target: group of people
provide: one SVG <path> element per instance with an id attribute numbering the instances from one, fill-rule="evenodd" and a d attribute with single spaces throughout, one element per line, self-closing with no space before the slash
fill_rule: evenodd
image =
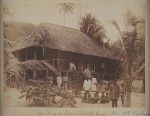
<path id="1" fill-rule="evenodd" d="M 62 74 L 57 75 L 57 76 L 55 79 L 53 76 L 49 76 L 48 79 L 49 84 L 52 85 L 57 85 L 59 88 L 62 87 L 66 90 L 67 90 L 68 84 L 68 77 L 65 73 L 67 72 L 63 72 Z"/>
<path id="2" fill-rule="evenodd" d="M 82 101 L 88 103 L 98 103 L 98 102 L 102 104 L 109 103 L 109 101 L 112 101 L 112 107 L 117 107 L 118 105 L 118 100 L 120 96 L 121 100 L 122 106 L 124 105 L 125 97 L 125 87 L 123 83 L 122 83 L 120 87 L 117 83 L 117 81 L 110 81 L 109 83 L 105 84 L 100 84 L 97 80 L 96 76 L 93 76 L 88 68 L 84 68 L 86 69 L 83 72 L 85 77 L 86 77 L 83 81 L 83 87 L 82 87 L 84 91 L 81 92 L 82 97 Z M 66 90 L 68 89 L 68 81 L 69 79 L 67 75 L 67 72 L 64 72 L 57 76 L 56 81 L 58 87 L 63 87 L 65 91 Z M 70 71 L 74 71 L 76 70 L 76 66 L 72 63 L 70 63 Z M 78 85 L 74 87 L 74 90 L 77 90 L 77 91 L 75 91 L 77 97 L 78 93 L 78 90 L 79 89 L 77 89 L 79 85 L 78 84 L 74 84 L 74 85 Z M 98 86 L 101 85 L 101 87 Z M 51 78 L 50 80 L 52 80 Z M 106 85 L 108 86 L 105 86 Z"/>
<path id="3" fill-rule="evenodd" d="M 89 77 L 84 80 L 83 89 L 84 90 L 82 94 L 82 101 L 88 103 L 98 103 L 98 102 L 102 104 L 109 103 L 110 100 L 112 103 L 112 107 L 118 107 L 118 100 L 120 96 L 121 100 L 122 106 L 124 105 L 125 97 L 125 87 L 123 83 L 122 83 L 120 87 L 117 83 L 117 81 L 109 81 L 111 82 L 107 83 L 107 87 L 105 91 L 102 90 L 102 86 L 100 90 L 98 87 L 98 85 L 99 85 L 96 78 L 94 77 Z"/>

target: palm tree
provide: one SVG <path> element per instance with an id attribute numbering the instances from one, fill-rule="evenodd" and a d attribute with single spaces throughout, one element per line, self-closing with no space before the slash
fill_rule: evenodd
<path id="1" fill-rule="evenodd" d="M 78 4 L 77 5 L 78 14 L 77 23 L 77 29 L 80 30 L 80 22 L 82 9 L 82 4 L 80 3 Z"/>
<path id="2" fill-rule="evenodd" d="M 58 6 L 60 7 L 59 12 L 62 13 L 63 13 L 64 17 L 64 26 L 66 26 L 66 14 L 73 13 L 75 4 L 73 3 L 59 3 Z"/>
<path id="3" fill-rule="evenodd" d="M 93 16 L 92 16 L 90 12 L 89 14 L 87 14 L 82 18 L 82 22 L 80 24 L 80 31 L 84 33 L 88 36 L 94 41 L 98 44 L 101 45 L 104 43 L 104 39 L 106 38 L 105 30 L 103 26 L 99 24 L 98 20 Z"/>
<path id="4" fill-rule="evenodd" d="M 124 58 L 122 63 L 125 65 L 125 71 L 126 75 L 125 82 L 127 90 L 126 95 L 126 100 L 125 105 L 126 107 L 130 107 L 131 103 L 131 89 L 132 83 L 135 78 L 139 73 L 140 72 L 144 69 L 145 64 L 144 57 L 145 52 L 144 47 L 144 38 L 145 40 L 144 32 L 145 28 L 144 21 L 137 18 L 130 10 L 126 12 L 125 19 L 125 24 L 126 30 L 124 30 L 122 31 L 120 27 L 116 21 L 112 20 L 111 19 L 111 24 L 118 30 L 122 48 L 124 55 L 123 59 Z M 142 53 L 142 57 L 141 59 L 142 63 L 138 63 L 140 62 L 137 58 L 141 56 L 141 52 Z M 141 25 L 140 27 L 141 31 L 139 33 L 138 29 L 139 31 L 138 26 Z M 137 65 L 139 66 L 134 66 Z M 140 50 L 142 51 L 139 51 Z"/>

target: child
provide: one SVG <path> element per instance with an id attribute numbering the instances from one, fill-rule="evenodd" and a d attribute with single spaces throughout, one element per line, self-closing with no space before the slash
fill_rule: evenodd
<path id="1" fill-rule="evenodd" d="M 109 103 L 110 100 L 109 95 L 110 94 L 106 93 L 106 98 L 105 102 L 108 103 Z"/>
<path id="2" fill-rule="evenodd" d="M 100 102 L 101 104 L 105 104 L 105 100 L 106 96 L 105 97 L 104 93 L 102 93 Z"/>

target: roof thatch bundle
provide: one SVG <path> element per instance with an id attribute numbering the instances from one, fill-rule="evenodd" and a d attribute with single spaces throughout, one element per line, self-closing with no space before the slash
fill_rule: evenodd
<path id="1" fill-rule="evenodd" d="M 40 72 L 40 71 L 44 70 L 48 70 L 55 74 L 56 75 L 60 75 L 60 73 L 56 70 L 58 69 L 56 69 L 50 64 L 46 61 L 40 60 L 26 60 L 28 61 L 20 62 L 20 66 L 24 68 L 22 69 L 27 69 L 36 70 Z"/>
<path id="2" fill-rule="evenodd" d="M 58 69 L 56 69 L 50 64 L 46 61 L 38 60 L 29 60 L 22 62 L 18 62 L 17 59 L 13 58 L 15 59 L 10 60 L 11 65 L 10 63 L 10 65 L 6 67 L 5 72 L 6 73 L 10 73 L 8 74 L 14 75 L 18 78 L 23 78 L 23 74 L 27 73 L 24 71 L 30 69 L 32 70 L 35 70 L 41 72 L 42 70 L 46 70 L 50 71 L 57 76 L 61 74 L 56 70 Z M 7 80 L 11 77 L 7 77 L 6 80 Z"/>
<path id="3" fill-rule="evenodd" d="M 18 42 L 14 48 L 13 51 L 21 49 L 32 46 L 36 46 L 36 45 L 48 47 L 48 48 L 60 50 L 72 52 L 76 53 L 89 55 L 94 56 L 103 57 L 105 58 L 116 59 L 116 58 L 113 53 L 113 52 L 108 49 L 104 47 L 101 47 L 96 44 L 88 37 L 83 33 L 79 31 L 72 28 L 65 27 L 52 24 L 47 24 L 40 24 L 28 37 Z"/>

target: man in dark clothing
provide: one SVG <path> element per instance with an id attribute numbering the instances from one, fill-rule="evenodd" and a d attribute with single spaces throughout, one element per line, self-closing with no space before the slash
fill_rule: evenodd
<path id="1" fill-rule="evenodd" d="M 124 106 L 125 97 L 125 93 L 126 93 L 124 82 L 123 84 L 122 82 L 120 90 L 120 94 L 121 98 L 122 106 Z"/>
<path id="2" fill-rule="evenodd" d="M 112 82 L 109 89 L 109 93 L 110 99 L 112 102 L 112 107 L 117 107 L 118 106 L 117 102 L 119 97 L 120 91 L 119 85 L 115 82 Z"/>

